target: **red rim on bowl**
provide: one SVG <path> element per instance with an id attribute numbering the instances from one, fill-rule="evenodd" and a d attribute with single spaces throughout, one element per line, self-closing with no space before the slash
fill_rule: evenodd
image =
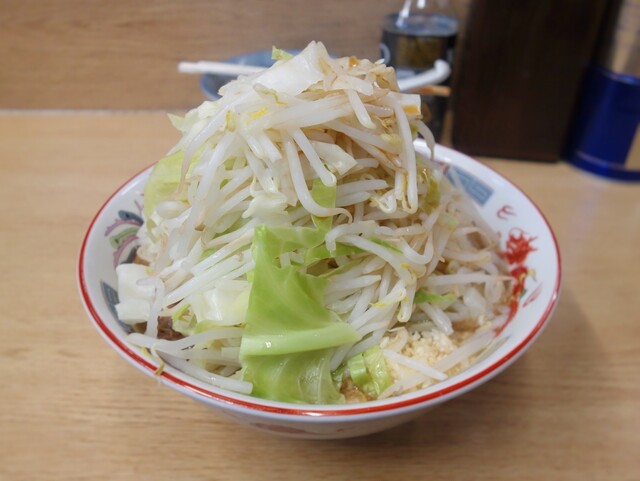
<path id="1" fill-rule="evenodd" d="M 498 369 L 517 356 L 530 344 L 541 331 L 549 319 L 557 302 L 561 280 L 561 266 L 559 249 L 556 237 L 545 216 L 534 202 L 518 187 L 489 166 L 480 164 L 484 168 L 491 170 L 494 174 L 514 188 L 529 201 L 541 217 L 551 235 L 557 261 L 557 275 L 550 300 L 539 320 L 523 341 L 502 357 L 481 371 L 447 387 L 422 395 L 383 404 L 370 404 L 359 407 L 338 409 L 332 408 L 324 409 L 309 405 L 302 405 L 298 408 L 273 406 L 237 398 L 214 392 L 180 378 L 165 370 L 158 375 L 169 384 L 173 384 L 181 390 L 185 390 L 203 398 L 260 412 L 287 415 L 308 417 L 341 416 L 382 413 L 402 408 L 416 407 L 425 402 L 439 399 L 461 390 L 490 375 L 499 373 Z M 103 211 L 115 196 L 121 192 L 129 183 L 150 167 L 148 167 L 133 176 L 118 188 L 102 205 L 90 223 L 81 246 L 78 264 L 78 281 L 81 297 L 96 326 L 105 337 L 125 355 L 145 370 L 156 372 L 156 366 L 134 351 L 111 330 L 99 315 L 88 292 L 84 273 L 85 257 L 88 240 L 98 219 Z M 480 163 L 474 159 L 465 156 L 470 161 Z"/>

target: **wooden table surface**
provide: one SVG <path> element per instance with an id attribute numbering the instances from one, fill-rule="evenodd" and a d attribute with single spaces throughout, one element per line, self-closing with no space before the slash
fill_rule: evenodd
<path id="1" fill-rule="evenodd" d="M 141 374 L 121 359 L 98 335 L 83 312 L 76 287 L 76 263 L 81 240 L 90 220 L 107 196 L 138 170 L 158 159 L 178 139 L 163 113 L 113 114 L 23 114 L 0 114 L 0 243 L 2 247 L 0 278 L 0 378 L 0 480 L 154 480 L 335 479 L 368 480 L 460 479 L 469 480 L 640 480 L 640 186 L 603 180 L 567 165 L 487 160 L 488 164 L 518 184 L 544 211 L 557 234 L 563 257 L 564 281 L 559 305 L 552 322 L 532 348 L 518 362 L 494 380 L 404 426 L 383 433 L 350 440 L 313 442 L 274 437 L 236 424 Z"/>

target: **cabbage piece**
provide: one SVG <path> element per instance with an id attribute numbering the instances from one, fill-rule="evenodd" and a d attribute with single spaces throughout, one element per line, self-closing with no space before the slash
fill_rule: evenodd
<path id="1" fill-rule="evenodd" d="M 335 347 L 358 341 L 361 337 L 351 326 L 341 321 L 336 313 L 326 308 L 323 301 L 327 279 L 302 272 L 299 267 L 291 266 L 279 267 L 277 256 L 300 249 L 312 249 L 323 244 L 326 233 L 331 226 L 332 218 L 313 218 L 316 227 L 277 227 L 259 226 L 254 230 L 253 250 L 255 266 L 240 351 L 244 380 L 253 383 L 252 395 L 279 401 L 316 404 L 344 402 L 344 398 L 334 385 L 329 367 L 329 362 Z M 324 206 L 330 206 L 335 203 L 335 187 L 326 187 L 316 182 L 311 193 L 315 201 Z"/>
<path id="2" fill-rule="evenodd" d="M 429 214 L 440 205 L 441 193 L 438 181 L 432 175 L 424 174 L 427 185 L 427 191 L 423 198 L 422 203 L 424 210 Z"/>
<path id="3" fill-rule="evenodd" d="M 137 282 L 150 276 L 147 266 L 129 263 L 131 264 L 119 264 L 116 269 L 119 303 L 115 306 L 119 321 L 132 325 L 141 322 L 146 322 L 149 315 L 155 292 L 154 286 L 147 284 L 142 284 Z"/>
<path id="4" fill-rule="evenodd" d="M 296 96 L 314 84 L 324 80 L 324 74 L 319 60 L 321 55 L 328 56 L 325 49 L 315 42 L 311 42 L 299 55 L 285 60 L 281 60 L 272 67 L 257 75 L 253 80 L 253 85 L 258 84 L 277 92 Z"/>
<path id="5" fill-rule="evenodd" d="M 199 131 L 204 127 L 208 118 L 216 114 L 220 109 L 219 105 L 213 101 L 204 101 L 201 105 L 187 112 L 184 117 L 169 113 L 168 117 L 173 126 L 178 130 L 184 134 L 192 130 Z"/>
<path id="6" fill-rule="evenodd" d="M 451 303 L 456 301 L 457 297 L 451 294 L 443 295 L 437 294 L 423 290 L 418 290 L 415 295 L 414 299 L 414 303 L 417 304 L 427 303 L 431 304 L 441 302 Z"/>
<path id="7" fill-rule="evenodd" d="M 300 272 L 295 266 L 279 267 L 275 259 L 281 254 L 300 248 L 314 247 L 323 241 L 324 235 L 319 229 L 294 227 L 274 227 L 259 226 L 254 233 L 254 255 L 256 264 L 245 322 L 246 326 L 241 345 L 241 356 L 266 356 L 318 350 L 341 345 L 357 341 L 360 336 L 347 324 L 341 321 L 337 314 L 324 307 L 323 296 L 328 279 Z"/>
<path id="8" fill-rule="evenodd" d="M 286 209 L 288 205 L 286 196 L 280 192 L 274 193 L 259 191 L 254 196 L 247 209 L 242 215 L 243 219 L 259 218 L 264 223 L 271 225 L 286 223 L 288 216 Z"/>
<path id="9" fill-rule="evenodd" d="M 338 243 L 337 242 L 335 251 L 329 251 L 325 244 L 317 246 L 308 250 L 305 255 L 305 264 L 310 265 L 321 260 L 334 258 L 342 256 L 348 256 L 366 252 L 359 248 L 348 244 Z"/>
<path id="10" fill-rule="evenodd" d="M 375 399 L 394 382 L 390 374 L 382 352 L 379 346 L 375 346 L 362 353 L 354 356 L 348 360 L 347 365 L 351 379 L 358 388 L 361 391 L 371 398 Z"/>
<path id="11" fill-rule="evenodd" d="M 314 201 L 322 207 L 331 208 L 335 207 L 335 204 L 337 192 L 336 186 L 327 186 L 323 184 L 321 180 L 317 178 L 314 180 L 312 190 L 310 192 Z M 312 214 L 312 220 L 317 229 L 320 231 L 323 239 L 327 232 L 331 229 L 333 222 L 333 217 L 319 217 Z"/>
<path id="12" fill-rule="evenodd" d="M 144 193 L 144 202 L 143 213 L 147 219 L 150 217 L 159 202 L 166 199 L 176 191 L 180 181 L 181 171 L 184 154 L 181 150 L 158 161 L 154 167 L 145 186 Z"/>
<path id="13" fill-rule="evenodd" d="M 372 382 L 371 376 L 366 367 L 362 353 L 361 353 L 350 358 L 347 362 L 347 367 L 352 381 L 360 390 L 364 392 L 364 386 Z"/>
<path id="14" fill-rule="evenodd" d="M 172 329 L 177 332 L 185 336 L 192 335 L 196 322 L 196 318 L 192 311 L 190 303 L 182 302 L 176 310 L 171 316 L 172 320 Z"/>
<path id="15" fill-rule="evenodd" d="M 294 57 L 294 55 L 284 50 L 278 48 L 274 46 L 272 46 L 272 51 L 271 58 L 274 60 L 286 60 Z"/>
<path id="16" fill-rule="evenodd" d="M 246 314 L 248 303 L 249 291 L 220 283 L 220 284 L 213 288 L 205 291 L 192 294 L 187 298 L 188 302 L 192 305 L 192 309 L 198 323 L 209 321 L 216 327 L 237 325 L 243 322 Z"/>
<path id="17" fill-rule="evenodd" d="M 182 166 L 184 158 L 184 151 L 180 150 L 164 157 L 155 164 L 152 170 L 144 189 L 144 200 L 143 213 L 145 218 L 149 219 L 153 213 L 158 203 L 167 199 L 176 192 L 180 181 Z M 187 174 L 190 174 L 201 154 L 201 149 L 192 156 Z"/>
<path id="18" fill-rule="evenodd" d="M 357 164 L 356 160 L 339 146 L 335 144 L 311 140 L 311 143 L 320 158 L 326 163 L 329 170 L 342 176 Z"/>
<path id="19" fill-rule="evenodd" d="M 246 325 L 240 348 L 240 354 L 243 367 L 243 379 L 254 384 L 253 395 L 280 401 L 317 404 L 341 402 L 342 398 L 332 381 L 329 365 L 333 347 L 356 342 L 361 337 L 351 326 L 341 321 L 335 313 L 324 306 L 323 297 L 327 279 L 300 272 L 296 266 L 278 267 L 276 256 L 300 248 L 311 248 L 323 242 L 324 233 L 318 229 L 297 227 L 270 228 L 266 226 L 259 226 L 254 233 L 254 254 L 256 265 L 246 318 Z"/>
<path id="20" fill-rule="evenodd" d="M 372 379 L 371 384 L 364 387 L 366 393 L 371 397 L 375 397 L 376 398 L 394 382 L 387 365 L 382 351 L 379 346 L 374 346 L 363 353 L 363 357 L 368 371 Z"/>
<path id="21" fill-rule="evenodd" d="M 296 403 L 327 404 L 344 403 L 344 397 L 335 386 L 329 368 L 333 348 L 324 350 L 273 356 L 258 356 L 245 359 L 244 379 L 250 379 L 253 385 L 252 395 L 263 398 Z"/>
<path id="22" fill-rule="evenodd" d="M 363 258 L 358 258 L 347 263 L 339 267 L 331 269 L 321 274 L 320 273 L 320 277 L 327 278 L 343 274 L 347 272 L 353 268 L 359 265 L 363 262 Z"/>
<path id="23" fill-rule="evenodd" d="M 335 370 L 331 373 L 332 379 L 337 389 L 341 389 L 340 388 L 345 377 L 346 372 L 346 368 L 345 364 L 342 364 Z"/>

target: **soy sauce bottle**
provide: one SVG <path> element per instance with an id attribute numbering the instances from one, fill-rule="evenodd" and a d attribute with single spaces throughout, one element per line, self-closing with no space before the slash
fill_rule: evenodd
<path id="1" fill-rule="evenodd" d="M 380 45 L 381 55 L 386 64 L 395 67 L 399 79 L 412 76 L 432 68 L 436 60 L 441 59 L 452 65 L 455 45 L 458 32 L 458 20 L 452 7 L 447 0 L 406 0 L 400 12 L 387 15 L 384 20 L 382 38 Z M 425 88 L 422 97 L 424 119 L 437 141 L 441 134 L 448 103 L 448 89 L 433 89 Z M 450 77 L 443 84 L 447 87 L 450 83 Z"/>

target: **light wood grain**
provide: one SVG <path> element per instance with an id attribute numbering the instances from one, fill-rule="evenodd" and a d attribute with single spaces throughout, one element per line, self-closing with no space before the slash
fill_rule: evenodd
<path id="1" fill-rule="evenodd" d="M 639 187 L 602 180 L 563 164 L 550 165 L 492 160 L 487 163 L 520 185 L 544 211 L 556 231 L 563 255 L 564 283 L 558 309 L 548 328 L 523 358 L 496 379 L 406 425 L 381 434 L 347 441 L 315 442 L 276 438 L 238 425 L 145 377 L 122 360 L 97 334 L 83 312 L 76 288 L 76 260 L 83 233 L 100 204 L 126 179 L 161 156 L 177 138 L 163 115 L 38 115 L 0 116 L 0 227 L 0 318 L 2 329 L 0 340 L 0 480 L 29 480 L 142 479 L 165 480 L 361 479 L 545 480 L 637 480 L 640 472 L 640 322 L 640 272 L 640 196 Z"/>
<path id="2" fill-rule="evenodd" d="M 94 1 L 77 0 L 3 0 L 0 9 L 0 108 L 156 109 L 161 108 L 188 108 L 202 100 L 197 76 L 177 74 L 177 62 L 185 60 L 219 60 L 250 51 L 269 49 L 274 45 L 284 48 L 302 48 L 311 40 L 322 40 L 333 54 L 378 58 L 382 21 L 385 15 L 400 8 L 402 1 L 325 0 L 319 3 L 309 1 L 231 0 L 144 1 L 126 0 Z M 455 0 L 461 17 L 465 19 L 469 0 Z"/>

